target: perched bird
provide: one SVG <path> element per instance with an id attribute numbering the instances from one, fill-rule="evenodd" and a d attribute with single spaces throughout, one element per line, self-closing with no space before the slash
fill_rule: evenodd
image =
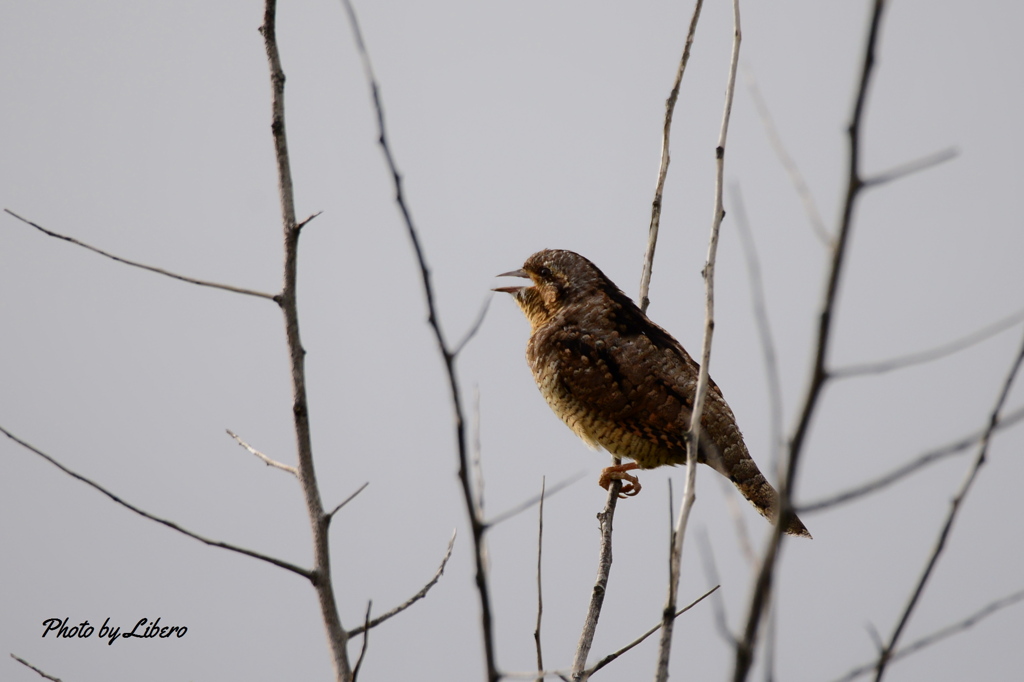
<path id="1" fill-rule="evenodd" d="M 521 269 L 499 275 L 529 278 L 531 285 L 501 287 L 494 290 L 511 294 L 532 325 L 526 357 L 539 389 L 553 411 L 591 448 L 602 447 L 613 455 L 633 461 L 604 469 L 598 483 L 607 489 L 613 480 L 623 480 L 620 497 L 636 495 L 641 483 L 628 471 L 686 463 L 686 442 L 700 368 L 676 339 L 646 316 L 603 272 L 583 256 L 567 250 L 543 250 L 530 256 Z M 697 459 L 730 479 L 763 516 L 776 523 L 779 496 L 759 470 L 749 454 L 733 414 L 716 383 L 710 382 L 702 417 Z M 789 517 L 784 532 L 810 538 L 810 534 L 795 514 Z"/>

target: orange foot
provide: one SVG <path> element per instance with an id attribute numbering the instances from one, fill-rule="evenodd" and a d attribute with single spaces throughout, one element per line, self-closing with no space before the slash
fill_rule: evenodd
<path id="1" fill-rule="evenodd" d="M 613 480 L 622 480 L 624 482 L 619 492 L 619 497 L 624 498 L 634 496 L 639 493 L 641 489 L 641 485 L 636 477 L 625 472 L 638 468 L 638 465 L 634 462 L 628 463 L 604 468 L 598 481 L 600 486 L 607 490 Z"/>

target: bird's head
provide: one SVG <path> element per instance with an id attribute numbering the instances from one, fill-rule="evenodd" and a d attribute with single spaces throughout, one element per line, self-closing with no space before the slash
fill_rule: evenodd
<path id="1" fill-rule="evenodd" d="M 543 325 L 554 316 L 569 302 L 600 288 L 607 279 L 600 270 L 587 259 L 572 251 L 547 249 L 537 252 L 528 258 L 521 269 L 500 274 L 499 276 L 521 277 L 531 279 L 531 285 L 499 287 L 493 290 L 511 294 L 528 319 L 533 329 Z"/>

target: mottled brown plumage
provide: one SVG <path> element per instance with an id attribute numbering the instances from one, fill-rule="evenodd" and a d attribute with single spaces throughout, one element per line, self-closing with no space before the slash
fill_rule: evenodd
<path id="1" fill-rule="evenodd" d="M 530 278 L 532 286 L 513 286 L 496 289 L 511 294 L 530 322 L 532 331 L 527 348 L 527 359 L 539 388 L 552 410 L 591 448 L 602 447 L 616 456 L 634 461 L 605 469 L 599 482 L 606 489 L 613 479 L 623 479 L 622 496 L 635 495 L 640 489 L 639 481 L 627 471 L 686 463 L 686 441 L 700 367 L 670 334 L 654 323 L 589 260 L 569 250 L 543 250 L 531 256 L 520 270 L 503 274 Z M 774 523 L 778 506 L 778 494 L 766 480 L 748 453 L 732 412 L 713 380 L 708 387 L 697 459 L 730 479 L 760 513 Z M 790 534 L 811 537 L 795 514 L 784 529 Z"/>

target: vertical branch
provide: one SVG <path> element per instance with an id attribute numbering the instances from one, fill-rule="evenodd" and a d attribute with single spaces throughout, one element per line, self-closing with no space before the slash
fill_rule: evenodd
<path id="1" fill-rule="evenodd" d="M 378 127 L 378 140 L 394 185 L 395 199 L 416 257 L 428 312 L 428 321 L 446 370 L 452 404 L 455 435 L 459 465 L 458 476 L 473 536 L 475 568 L 475 581 L 481 606 L 481 625 L 488 682 L 497 682 L 500 678 L 496 663 L 490 598 L 487 577 L 487 563 L 484 537 L 487 527 L 473 491 L 469 452 L 462 399 L 456 371 L 456 352 L 447 344 L 439 320 L 430 272 L 421 243 L 405 198 L 402 181 L 388 141 L 380 90 L 351 0 L 341 0 L 346 11 L 371 93 Z"/>
<path id="2" fill-rule="evenodd" d="M 816 349 L 810 384 L 797 426 L 788 448 L 788 463 L 779 487 L 779 518 L 774 528 L 759 571 L 749 609 L 743 638 L 737 642 L 733 682 L 740 682 L 746 679 L 753 662 L 753 654 L 762 617 L 771 593 L 774 571 L 787 518 L 792 514 L 792 491 L 810 422 L 823 387 L 830 377 L 826 364 L 836 299 L 849 236 L 852 228 L 854 206 L 864 185 L 860 170 L 860 151 L 861 131 L 868 88 L 875 63 L 875 52 L 878 42 L 885 0 L 875 0 L 873 7 L 854 107 L 848 130 L 848 160 L 846 189 L 838 233 L 832 248 L 832 261 L 819 320 Z"/>
<path id="3" fill-rule="evenodd" d="M 714 272 L 720 227 L 724 216 L 723 198 L 724 188 L 724 155 L 734 94 L 740 44 L 742 40 L 738 0 L 733 0 L 734 29 L 724 108 L 718 143 L 715 150 L 716 174 L 714 210 L 706 264 L 703 272 L 706 296 L 705 324 L 697 389 L 687 437 L 687 470 L 681 506 L 672 537 L 668 597 L 663 611 L 658 660 L 655 678 L 658 682 L 665 682 L 668 678 L 668 669 L 674 625 L 681 560 L 685 531 L 695 498 L 695 481 L 700 425 L 709 382 L 709 367 L 714 324 Z"/>
<path id="4" fill-rule="evenodd" d="M 597 516 L 599 522 L 601 537 L 600 541 L 598 575 L 593 588 L 583 630 L 580 637 L 571 670 L 571 678 L 573 682 L 583 682 L 589 678 L 586 668 L 586 663 L 592 644 L 606 592 L 612 561 L 612 535 L 614 514 L 621 485 L 621 480 L 614 480 L 610 486 L 604 509 Z"/>
<path id="5" fill-rule="evenodd" d="M 669 146 L 672 121 L 681 83 L 689 58 L 702 6 L 704 0 L 696 0 L 681 58 L 672 89 L 666 103 L 666 112 L 663 127 L 661 158 L 654 199 L 652 203 L 652 215 L 649 230 L 648 242 L 643 264 L 639 301 L 641 310 L 645 312 L 649 306 L 649 287 L 652 274 L 653 262 L 660 224 L 663 191 L 670 160 Z"/>
<path id="6" fill-rule="evenodd" d="M 537 563 L 537 616 L 534 634 L 538 671 L 544 671 L 542 650 L 541 629 L 543 609 L 542 586 L 542 551 L 543 529 L 544 500 L 546 484 L 546 479 L 542 476 L 542 488 L 540 496 L 538 516 L 538 540 Z M 542 682 L 543 678 L 542 673 L 535 682 Z"/>
<path id="7" fill-rule="evenodd" d="M 881 682 L 886 668 L 894 653 L 900 637 L 944 549 L 954 521 L 981 467 L 985 463 L 991 438 L 1000 420 L 1002 410 L 1013 383 L 1024 360 L 1024 345 L 1023 343 L 1005 380 L 995 406 L 990 414 L 989 423 L 980 444 L 978 453 L 957 493 L 951 502 L 948 514 L 927 564 L 888 642 L 882 647 L 875 671 L 875 682 Z"/>
<path id="8" fill-rule="evenodd" d="M 329 516 L 325 514 L 318 487 L 313 462 L 304 370 L 304 351 L 300 338 L 296 296 L 297 252 L 301 226 L 296 223 L 293 189 L 284 115 L 284 77 L 276 37 L 276 0 L 266 0 L 264 19 L 260 31 L 263 36 L 271 74 L 272 96 L 272 129 L 278 172 L 278 182 L 284 234 L 285 257 L 283 290 L 275 299 L 283 311 L 290 357 L 293 395 L 293 415 L 297 448 L 298 474 L 311 524 L 314 548 L 314 566 L 312 577 L 331 649 L 335 678 L 340 681 L 351 681 L 352 673 L 347 653 L 348 635 L 339 618 L 332 584 L 328 534 Z"/>
<path id="9" fill-rule="evenodd" d="M 663 128 L 661 159 L 652 210 L 647 247 L 643 263 L 639 297 L 640 307 L 645 313 L 649 305 L 649 288 L 660 223 L 663 191 L 670 160 L 669 145 L 672 121 L 681 83 L 689 58 L 702 6 L 704 0 L 696 0 L 681 58 L 674 83 L 666 103 L 666 110 Z M 610 487 L 604 508 L 597 516 L 601 533 L 598 572 L 572 668 L 572 681 L 586 680 L 586 663 L 598 622 L 612 563 L 612 533 L 614 514 L 622 481 L 614 480 Z M 613 465 L 619 465 L 622 460 L 613 456 Z"/>

